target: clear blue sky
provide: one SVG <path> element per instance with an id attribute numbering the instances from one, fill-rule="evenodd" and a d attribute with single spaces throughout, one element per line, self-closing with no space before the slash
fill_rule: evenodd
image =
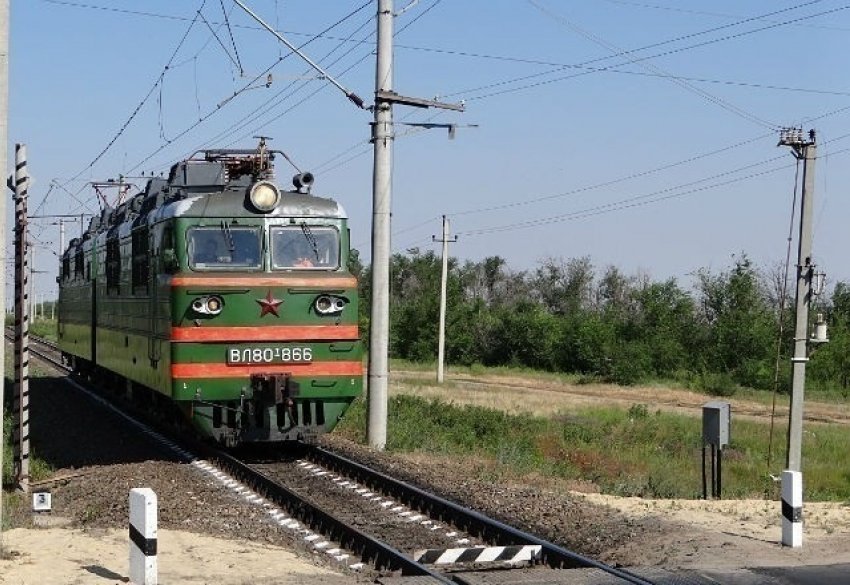
<path id="1" fill-rule="evenodd" d="M 459 239 L 449 252 L 462 260 L 501 254 L 512 269 L 533 269 L 542 258 L 590 256 L 600 273 L 609 264 L 656 279 L 675 277 L 686 284 L 695 269 L 728 269 L 734 254 L 744 251 L 762 267 L 784 261 L 795 174 L 794 160 L 787 148 L 777 148 L 778 126 L 796 125 L 819 130 L 815 233 L 815 260 L 832 282 L 850 280 L 847 184 L 850 155 L 850 1 L 725 0 L 680 2 L 672 0 L 419 0 L 396 18 L 395 90 L 404 95 L 466 102 L 466 113 L 395 107 L 395 121 L 470 124 L 449 141 L 446 132 L 399 125 L 394 153 L 393 246 L 397 252 L 413 247 L 438 250 L 430 235 L 440 233 L 440 215 L 447 214 Z M 81 213 L 97 209 L 96 197 L 84 182 L 161 171 L 200 147 L 255 147 L 255 134 L 267 135 L 303 169 L 316 173 L 315 193 L 337 198 L 349 211 L 354 242 L 368 261 L 371 218 L 372 149 L 368 143 L 370 113 L 357 109 L 229 0 L 12 0 L 11 16 L 9 159 L 17 141 L 27 144 L 32 177 L 30 213 Z M 371 104 L 374 87 L 375 1 L 246 0 L 248 5 L 332 74 Z M 55 290 L 57 226 L 37 219 L 33 232 L 48 248 L 39 248 L 37 290 Z M 291 173 L 279 159 L 279 176 Z M 395 0 L 399 12 L 409 0 Z M 263 87 L 270 70 L 274 83 Z"/>

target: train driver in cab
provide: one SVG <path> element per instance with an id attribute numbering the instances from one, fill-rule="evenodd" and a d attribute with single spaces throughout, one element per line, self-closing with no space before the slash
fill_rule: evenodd
<path id="1" fill-rule="evenodd" d="M 303 268 L 314 267 L 314 259 L 316 258 L 316 254 L 306 241 L 297 243 L 294 247 L 295 249 L 294 259 L 291 264 L 292 267 Z"/>

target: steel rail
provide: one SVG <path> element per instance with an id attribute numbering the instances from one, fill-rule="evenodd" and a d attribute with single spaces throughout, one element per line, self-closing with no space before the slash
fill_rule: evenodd
<path id="1" fill-rule="evenodd" d="M 413 560 L 396 549 L 360 531 L 304 499 L 299 495 L 262 474 L 243 462 L 228 454 L 211 447 L 200 445 L 199 449 L 205 458 L 213 460 L 230 474 L 247 484 L 273 502 L 286 509 L 289 514 L 314 530 L 345 548 L 358 554 L 362 560 L 381 570 L 399 571 L 403 576 L 425 576 L 433 578 L 437 583 L 454 584 L 455 582 L 424 565 Z"/>
<path id="2" fill-rule="evenodd" d="M 459 505 L 334 453 L 316 446 L 305 446 L 307 458 L 337 472 L 353 478 L 371 488 L 382 492 L 411 507 L 416 509 L 432 518 L 451 523 L 463 530 L 474 534 L 495 545 L 535 544 L 541 546 L 541 561 L 553 568 L 595 568 L 636 585 L 653 585 L 652 582 L 620 569 L 614 568 L 560 547 L 475 511 Z"/>

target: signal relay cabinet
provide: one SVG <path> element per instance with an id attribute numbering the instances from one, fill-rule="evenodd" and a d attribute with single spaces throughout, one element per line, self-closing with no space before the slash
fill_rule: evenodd
<path id="1" fill-rule="evenodd" d="M 711 444 L 721 449 L 729 445 L 730 435 L 730 403 L 719 401 L 706 402 L 703 406 L 703 444 Z"/>

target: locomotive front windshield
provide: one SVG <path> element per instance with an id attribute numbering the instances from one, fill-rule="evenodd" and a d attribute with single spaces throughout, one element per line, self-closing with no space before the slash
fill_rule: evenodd
<path id="1" fill-rule="evenodd" d="M 259 227 L 230 226 L 225 223 L 220 226 L 191 228 L 187 233 L 188 255 L 192 269 L 207 270 L 233 269 L 246 270 L 256 270 L 262 268 L 261 248 L 261 231 Z"/>
<path id="2" fill-rule="evenodd" d="M 272 269 L 315 269 L 334 270 L 339 267 L 339 259 L 340 239 L 338 229 L 328 226 L 309 226 L 304 223 L 298 225 L 272 227 L 270 232 Z"/>

